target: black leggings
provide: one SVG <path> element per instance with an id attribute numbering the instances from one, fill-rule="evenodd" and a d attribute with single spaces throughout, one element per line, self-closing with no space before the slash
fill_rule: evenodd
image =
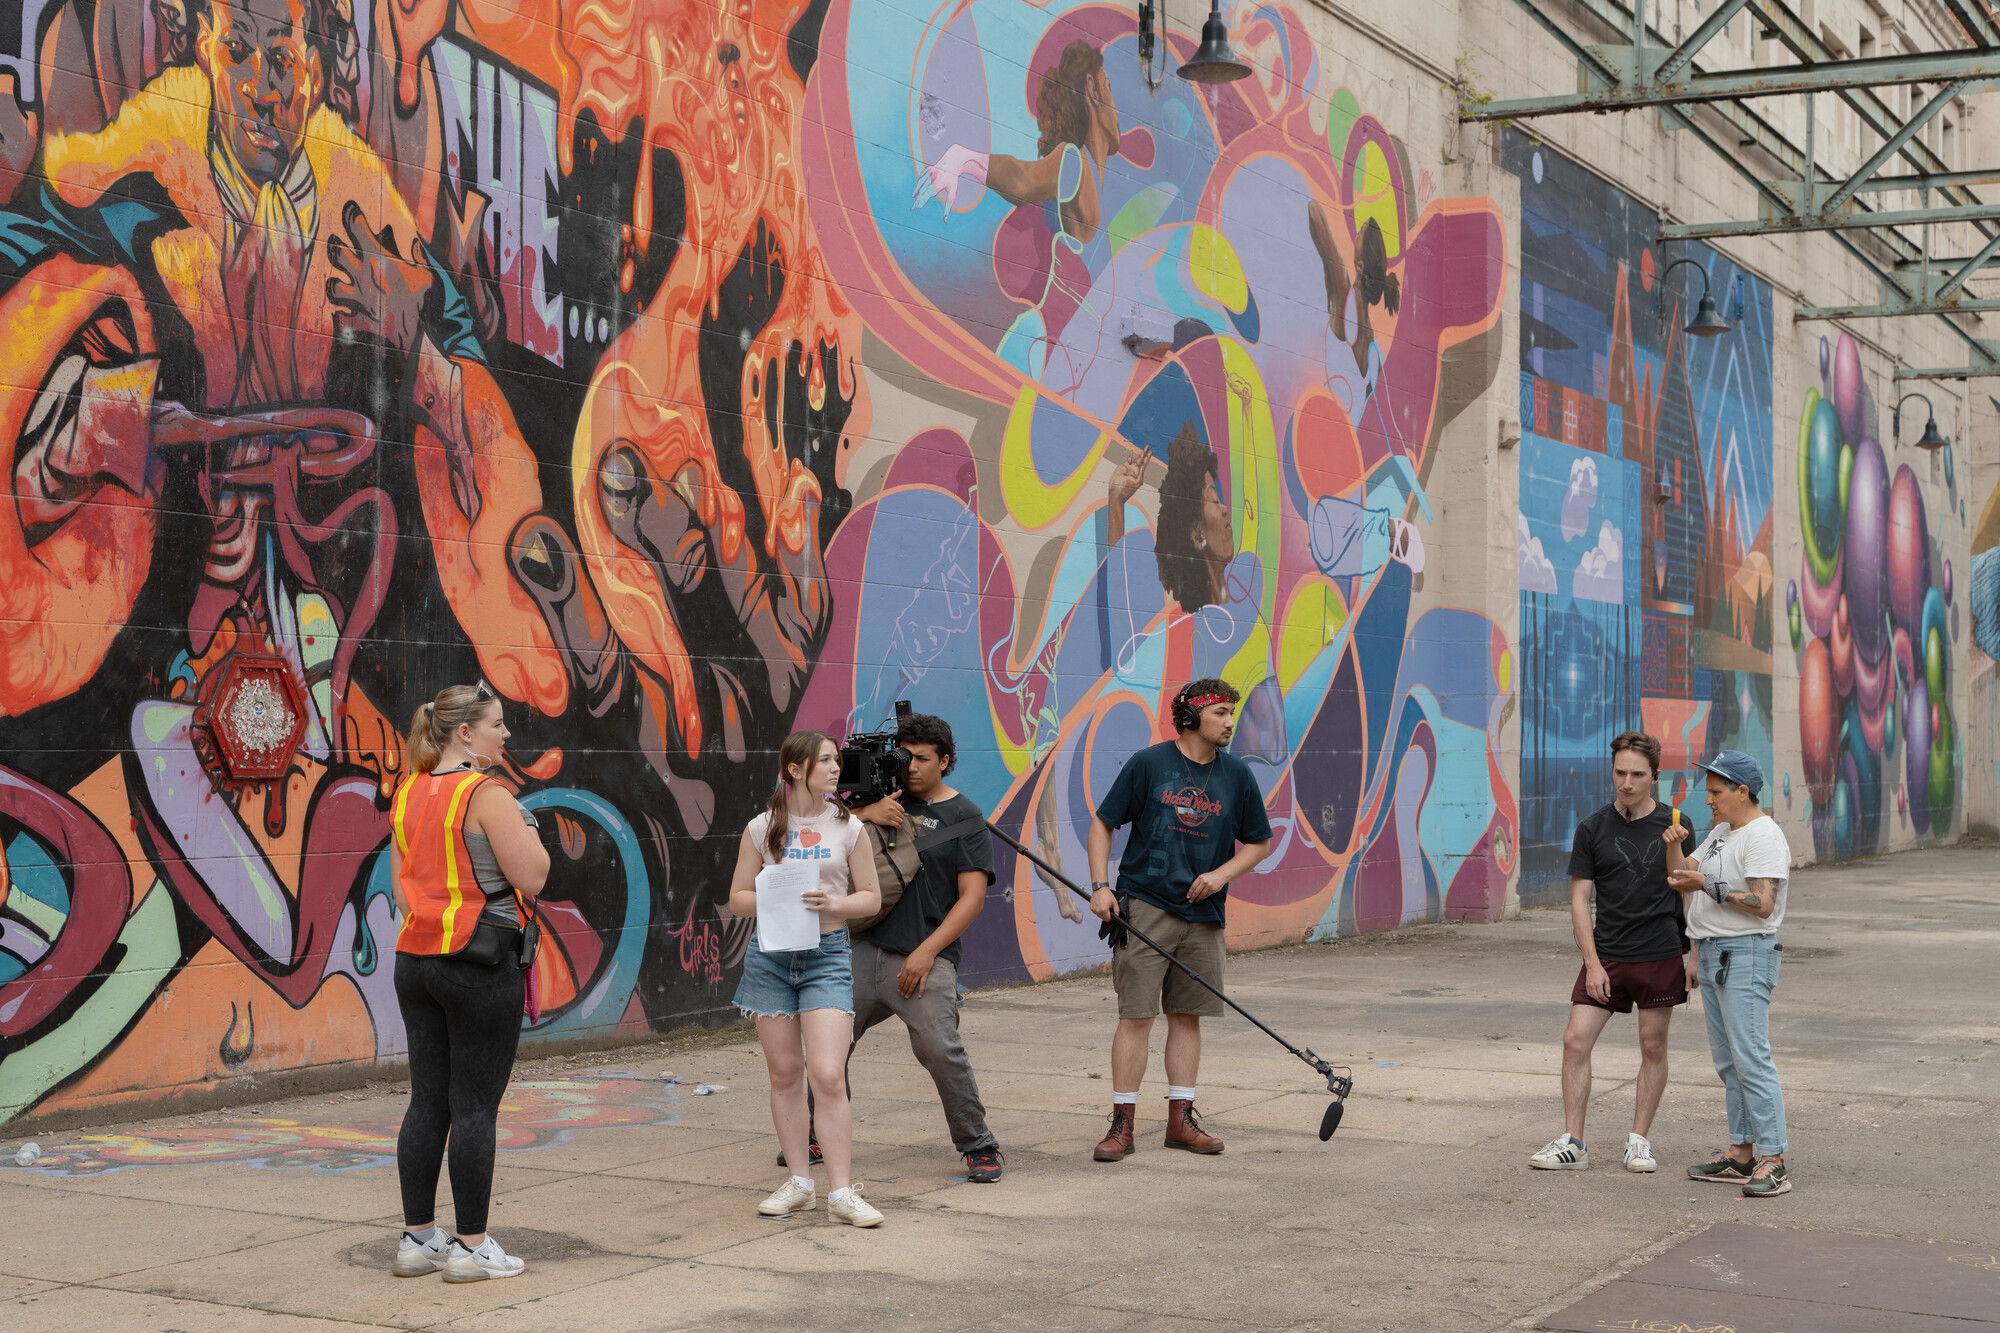
<path id="1" fill-rule="evenodd" d="M 434 1218 L 436 1186 L 449 1137 L 450 1175 L 459 1235 L 476 1235 L 486 1230 L 495 1158 L 497 1112 L 509 1080 L 522 1026 L 525 974 L 509 962 L 488 966 L 445 957 L 397 954 L 394 981 L 408 1040 L 412 1098 L 398 1136 L 397 1157 L 406 1226 L 427 1223 Z"/>

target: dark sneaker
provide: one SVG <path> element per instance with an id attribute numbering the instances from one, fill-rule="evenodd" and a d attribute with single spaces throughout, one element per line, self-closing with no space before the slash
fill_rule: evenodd
<path id="1" fill-rule="evenodd" d="M 1753 1163 L 1741 1162 L 1725 1157 L 1700 1165 L 1687 1168 L 1687 1178 L 1697 1181 L 1741 1185 L 1750 1179 L 1753 1169 Z"/>
<path id="2" fill-rule="evenodd" d="M 991 1183 L 1000 1180 L 1004 1163 L 1004 1156 L 997 1147 L 978 1150 L 966 1154 L 967 1180 L 973 1183 Z"/>
<path id="3" fill-rule="evenodd" d="M 814 1167 L 823 1165 L 823 1153 L 814 1132 L 809 1133 L 809 1166 Z M 776 1158 L 776 1164 L 781 1167 L 789 1166 L 781 1149 Z"/>
<path id="4" fill-rule="evenodd" d="M 1772 1157 L 1759 1159 L 1751 1175 L 1741 1186 L 1741 1192 L 1744 1197 L 1757 1198 L 1779 1195 L 1789 1192 L 1791 1188 L 1786 1167 L 1782 1160 Z"/>

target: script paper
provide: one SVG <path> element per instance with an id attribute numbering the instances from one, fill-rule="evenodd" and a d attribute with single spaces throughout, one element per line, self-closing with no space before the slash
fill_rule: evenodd
<path id="1" fill-rule="evenodd" d="M 819 947 L 820 927 L 817 913 L 803 904 L 802 896 L 805 891 L 817 886 L 819 866 L 815 861 L 788 861 L 761 869 L 756 880 L 758 946 L 767 953 L 805 950 Z"/>

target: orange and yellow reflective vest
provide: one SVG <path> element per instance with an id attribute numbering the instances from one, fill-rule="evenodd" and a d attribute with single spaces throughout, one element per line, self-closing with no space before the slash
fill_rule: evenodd
<path id="1" fill-rule="evenodd" d="M 466 845 L 464 823 L 476 788 L 488 778 L 475 772 L 457 771 L 448 773 L 411 775 L 398 788 L 392 807 L 392 828 L 400 860 L 398 886 L 406 912 L 397 942 L 397 952 L 417 955 L 446 955 L 458 952 L 469 942 L 486 901 Z"/>

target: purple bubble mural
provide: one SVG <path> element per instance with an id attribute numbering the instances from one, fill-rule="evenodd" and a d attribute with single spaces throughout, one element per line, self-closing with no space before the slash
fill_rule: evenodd
<path id="1" fill-rule="evenodd" d="M 1819 349 L 1820 385 L 1808 389 L 1801 412 L 1797 471 L 1803 552 L 1799 577 L 1786 594 L 1792 646 L 1799 655 L 1799 727 L 1815 853 L 1840 858 L 1871 854 L 1885 847 L 1899 825 L 1919 838 L 1950 836 L 1957 804 L 1962 751 L 1950 702 L 1952 631 L 1946 610 L 1953 594 L 1949 566 L 1933 548 L 1930 520 L 1916 473 L 1908 462 L 1892 461 L 1880 436 L 1880 409 L 1863 376 L 1859 345 L 1844 332 L 1831 347 L 1823 338 Z"/>

